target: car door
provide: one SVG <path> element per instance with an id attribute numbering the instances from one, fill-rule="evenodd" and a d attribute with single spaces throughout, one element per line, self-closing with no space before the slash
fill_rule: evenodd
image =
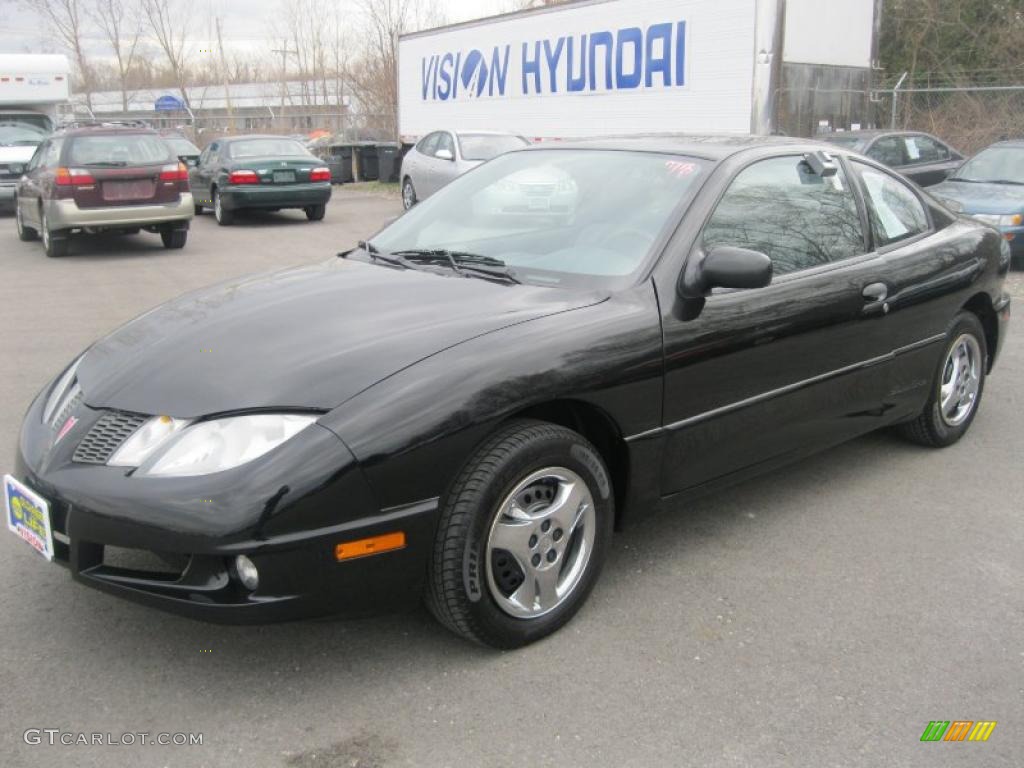
<path id="1" fill-rule="evenodd" d="M 433 132 L 421 139 L 407 155 L 403 162 L 403 175 L 409 176 L 412 180 L 418 199 L 424 199 L 429 193 L 430 186 L 428 161 L 439 138 L 439 132 Z"/>
<path id="2" fill-rule="evenodd" d="M 22 221 L 26 224 L 39 225 L 39 206 L 40 192 L 38 182 L 38 178 L 42 161 L 50 146 L 50 141 L 46 140 L 39 145 L 30 159 L 16 188 L 16 193 L 18 197 L 17 204 L 21 211 Z"/>
<path id="3" fill-rule="evenodd" d="M 190 169 L 190 185 L 197 204 L 208 206 L 212 204 L 212 194 L 211 185 L 216 174 L 220 142 L 213 142 L 201 152 L 197 165 Z"/>
<path id="4" fill-rule="evenodd" d="M 900 135 L 884 135 L 874 140 L 865 153 L 869 157 L 877 162 L 901 172 L 905 172 L 908 168 L 908 160 L 906 156 L 905 143 Z"/>
<path id="5" fill-rule="evenodd" d="M 940 183 L 961 163 L 963 158 L 933 137 L 923 134 L 904 135 L 905 153 L 909 164 L 901 171 L 919 185 L 925 187 Z"/>
<path id="6" fill-rule="evenodd" d="M 454 143 L 450 133 L 446 131 L 438 131 L 430 144 L 425 147 L 426 151 L 421 158 L 421 176 L 424 180 L 425 191 L 419 197 L 425 197 L 431 195 L 451 180 L 450 176 L 454 162 L 437 156 L 439 152 L 446 151 L 454 153 Z"/>
<path id="7" fill-rule="evenodd" d="M 434 155 L 434 161 L 437 165 L 436 169 L 437 189 L 442 188 L 460 175 L 463 171 L 458 159 L 457 143 L 454 137 L 450 132 L 444 131 L 440 135 Z M 448 153 L 443 158 L 439 154 Z"/>
<path id="8" fill-rule="evenodd" d="M 40 213 L 42 202 L 52 198 L 54 194 L 55 183 L 54 178 L 56 170 L 60 164 L 61 153 L 64 141 L 62 138 L 50 138 L 33 159 L 38 158 L 38 164 L 32 169 L 29 196 L 30 200 L 26 210 L 31 213 L 31 220 L 36 224 L 41 225 Z"/>
<path id="9" fill-rule="evenodd" d="M 738 169 L 720 169 L 716 175 L 733 173 L 716 203 L 693 207 L 687 218 L 698 217 L 699 232 L 687 247 L 688 260 L 699 260 L 716 245 L 740 247 L 764 252 L 772 259 L 775 275 L 767 287 L 749 290 L 715 290 L 696 307 L 675 292 L 679 268 L 659 276 L 658 291 L 662 305 L 665 363 L 661 489 L 666 496 L 758 468 L 767 468 L 884 424 L 884 400 L 892 385 L 887 363 L 893 348 L 882 324 L 884 267 L 875 254 L 870 253 L 863 202 L 846 166 L 840 162 L 833 177 L 816 176 L 801 154 L 784 154 L 757 160 Z"/>

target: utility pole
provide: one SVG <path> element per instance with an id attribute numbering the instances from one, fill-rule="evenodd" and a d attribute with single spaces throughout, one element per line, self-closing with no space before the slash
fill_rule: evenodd
<path id="1" fill-rule="evenodd" d="M 283 39 L 282 45 L 282 49 L 272 49 L 272 53 L 280 53 L 282 58 L 281 75 L 281 115 L 284 115 L 287 86 L 287 77 L 286 72 L 288 54 L 297 55 L 299 51 L 289 49 L 287 39 Z"/>
<path id="2" fill-rule="evenodd" d="M 229 132 L 233 133 L 235 128 L 229 81 L 229 77 L 222 37 L 222 32 L 221 17 L 217 16 L 215 20 L 217 39 L 219 51 L 221 71 L 226 100 L 226 104 L 229 122 Z"/>

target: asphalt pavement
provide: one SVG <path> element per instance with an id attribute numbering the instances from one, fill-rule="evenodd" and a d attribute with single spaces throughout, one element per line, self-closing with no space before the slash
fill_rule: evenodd
<path id="1" fill-rule="evenodd" d="M 470 645 L 438 627 L 424 610 L 357 621 L 329 620 L 251 627 L 209 625 L 154 611 L 74 584 L 62 567 L 48 565 L 12 535 L 0 533 L 0 766 L 369 768 L 375 766 L 806 766 L 810 767 L 1021 766 L 1024 756 L 1024 321 L 1017 319 L 968 438 L 948 450 L 924 450 L 885 433 L 868 436 L 776 474 L 739 486 L 617 534 L 603 578 L 576 620 L 551 638 L 520 651 L 500 653 Z M 67 259 L 47 259 L 38 243 L 19 243 L 11 216 L 0 219 L 0 472 L 11 469 L 19 421 L 36 391 L 90 341 L 150 307 L 185 291 L 239 274 L 328 259 L 400 212 L 396 199 L 339 189 L 323 222 L 309 224 L 300 212 L 252 215 L 225 229 L 207 215 L 195 220 L 186 249 L 166 252 L 155 235 L 80 238 Z M 921 734 L 931 720 L 990 720 L 999 723 L 986 743 L 921 743 Z M 61 733 L 127 740 L 123 734 L 202 733 L 202 745 L 60 745 Z M 1024 313 L 1024 279 L 1011 279 L 1018 315 Z"/>

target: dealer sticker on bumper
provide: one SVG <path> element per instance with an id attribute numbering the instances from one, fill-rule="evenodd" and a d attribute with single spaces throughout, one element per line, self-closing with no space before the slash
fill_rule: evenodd
<path id="1" fill-rule="evenodd" d="M 7 525 L 10 530 L 48 560 L 52 560 L 54 552 L 48 502 L 32 490 L 9 475 L 4 475 L 3 480 Z"/>

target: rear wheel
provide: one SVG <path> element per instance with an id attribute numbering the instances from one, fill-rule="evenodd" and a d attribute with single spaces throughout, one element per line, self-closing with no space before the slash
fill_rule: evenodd
<path id="1" fill-rule="evenodd" d="M 931 447 L 945 447 L 958 441 L 969 429 L 980 405 L 984 387 L 988 360 L 988 351 L 983 327 L 977 316 L 968 312 L 960 312 L 949 329 L 941 363 L 935 375 L 930 396 L 922 413 L 912 421 L 898 426 L 899 431 L 912 442 Z"/>
<path id="2" fill-rule="evenodd" d="M 162 230 L 160 233 L 164 247 L 170 249 L 180 249 L 184 247 L 187 241 L 188 230 L 184 228 L 174 228 L 176 229 Z"/>
<path id="3" fill-rule="evenodd" d="M 597 450 L 578 433 L 554 424 L 523 420 L 510 423 L 481 446 L 456 478 L 444 500 L 429 575 L 427 605 L 443 625 L 468 639 L 498 648 L 518 648 L 552 633 L 571 619 L 595 585 L 610 542 L 614 510 L 609 475 Z"/>
<path id="4" fill-rule="evenodd" d="M 37 231 L 33 228 L 29 227 L 24 224 L 22 211 L 20 203 L 16 203 L 16 209 L 15 213 L 17 233 L 21 241 L 33 241 L 37 239 L 38 235 Z"/>
<path id="5" fill-rule="evenodd" d="M 69 248 L 69 243 L 67 235 L 60 232 L 55 232 L 51 231 L 45 209 L 46 208 L 42 206 L 40 216 L 40 226 L 42 243 L 47 256 L 52 258 L 61 257 L 67 255 Z"/>
<path id="6" fill-rule="evenodd" d="M 218 224 L 224 226 L 232 224 L 234 219 L 234 212 L 224 208 L 222 202 L 219 190 L 215 188 L 213 191 L 213 205 L 215 218 Z"/>
<path id="7" fill-rule="evenodd" d="M 203 206 L 198 204 L 194 204 L 194 214 L 197 216 L 204 214 L 204 210 Z"/>
<path id="8" fill-rule="evenodd" d="M 402 196 L 403 206 L 405 210 L 409 210 L 416 204 L 417 200 L 415 189 L 410 178 L 406 177 L 403 183 L 402 190 Z"/>
<path id="9" fill-rule="evenodd" d="M 319 204 L 305 207 L 304 210 L 308 220 L 313 221 L 321 221 L 325 216 L 326 208 L 326 204 Z"/>

